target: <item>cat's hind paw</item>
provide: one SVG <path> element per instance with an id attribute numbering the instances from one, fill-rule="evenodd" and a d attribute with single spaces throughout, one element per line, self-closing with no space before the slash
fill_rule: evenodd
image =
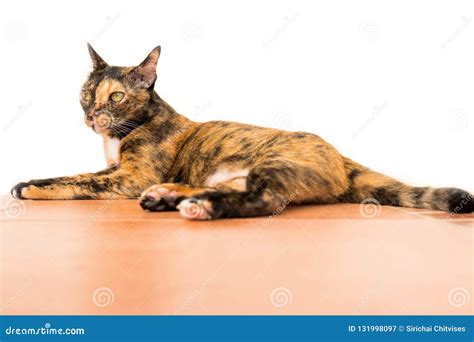
<path id="1" fill-rule="evenodd" d="M 189 198 L 181 201 L 177 207 L 179 210 L 181 216 L 187 219 L 198 220 L 208 220 L 212 219 L 212 204 L 210 201 L 203 199 Z"/>

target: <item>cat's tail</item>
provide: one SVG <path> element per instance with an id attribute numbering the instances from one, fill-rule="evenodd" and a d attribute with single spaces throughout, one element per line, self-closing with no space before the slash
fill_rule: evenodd
<path id="1" fill-rule="evenodd" d="M 344 158 L 346 171 L 350 184 L 348 191 L 339 198 L 340 202 L 361 203 L 375 201 L 382 205 L 416 208 L 422 208 L 446 211 L 452 213 L 467 213 L 474 212 L 474 196 L 468 192 L 461 189 L 449 188 L 412 187 L 389 177 L 373 171 L 362 166 L 347 158 Z"/>

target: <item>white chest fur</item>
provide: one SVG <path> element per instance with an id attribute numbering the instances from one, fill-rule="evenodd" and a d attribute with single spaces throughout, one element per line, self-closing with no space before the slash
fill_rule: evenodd
<path id="1" fill-rule="evenodd" d="M 119 146 L 120 140 L 116 138 L 103 137 L 104 147 L 104 151 L 108 167 L 109 166 L 118 165 L 119 159 Z"/>

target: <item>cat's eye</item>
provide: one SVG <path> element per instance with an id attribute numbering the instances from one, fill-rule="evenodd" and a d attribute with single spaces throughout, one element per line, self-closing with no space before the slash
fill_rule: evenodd
<path id="1" fill-rule="evenodd" d="M 88 92 L 82 92 L 82 99 L 87 102 L 91 100 L 91 94 Z"/>
<path id="2" fill-rule="evenodd" d="M 119 102 L 123 99 L 124 95 L 124 93 L 122 92 L 114 92 L 110 95 L 110 99 L 114 102 Z"/>

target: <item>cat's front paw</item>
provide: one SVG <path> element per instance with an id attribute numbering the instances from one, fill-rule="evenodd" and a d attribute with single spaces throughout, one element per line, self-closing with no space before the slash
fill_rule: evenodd
<path id="1" fill-rule="evenodd" d="M 55 180 L 54 178 L 49 178 L 45 179 L 37 179 L 31 180 L 27 182 L 21 182 L 14 186 L 11 190 L 11 194 L 14 198 L 19 199 L 25 199 L 34 198 L 32 192 L 34 192 L 40 188 L 54 184 Z"/>
<path id="2" fill-rule="evenodd" d="M 30 185 L 30 183 L 28 182 L 23 182 L 16 184 L 11 190 L 11 195 L 16 199 L 25 199 L 24 195 L 23 194 L 23 190 L 28 188 Z"/>

